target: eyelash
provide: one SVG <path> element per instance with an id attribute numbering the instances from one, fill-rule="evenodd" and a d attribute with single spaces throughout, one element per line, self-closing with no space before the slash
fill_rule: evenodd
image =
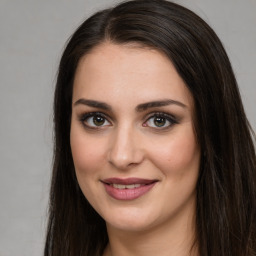
<path id="1" fill-rule="evenodd" d="M 154 129 L 154 128 L 158 130 L 164 130 L 172 127 L 173 125 L 178 123 L 177 119 L 172 115 L 162 112 L 154 112 L 156 113 L 151 113 L 147 119 L 143 124 L 144 128 L 146 126 L 145 124 L 151 119 L 159 118 L 163 119 L 165 123 L 164 122 L 164 126 L 156 127 L 158 126 L 154 127 L 150 126 L 149 127 Z M 168 122 L 170 123 L 166 126 L 165 126 L 167 121 Z"/>
<path id="2" fill-rule="evenodd" d="M 83 125 L 84 126 L 89 129 L 101 129 L 102 126 L 99 126 L 96 125 L 94 126 L 86 124 L 88 123 L 88 119 L 92 117 L 99 117 L 104 119 L 104 124 L 107 120 L 108 123 L 112 123 L 109 121 L 108 122 L 108 117 L 102 113 L 100 112 L 88 112 L 90 113 L 85 113 L 81 115 L 79 119 L 80 121 Z"/>
<path id="3" fill-rule="evenodd" d="M 164 130 L 172 127 L 173 125 L 178 124 L 178 122 L 176 118 L 172 115 L 162 112 L 153 112 L 155 113 L 150 113 L 146 119 L 146 121 L 141 125 L 144 127 L 148 127 L 154 129 L 160 130 Z M 110 127 L 111 123 L 106 115 L 100 112 L 88 112 L 90 113 L 85 113 L 80 116 L 79 119 L 79 120 L 85 128 L 92 129 L 101 129 L 106 126 L 105 124 L 106 122 L 110 124 L 107 124 L 108 127 L 109 125 Z M 153 127 L 148 125 L 147 123 L 152 119 L 156 119 L 154 118 L 162 118 L 164 122 L 164 125 L 162 126 L 156 127 L 158 126 Z M 103 125 L 98 125 L 100 126 L 94 125 L 96 126 L 90 125 L 88 123 L 88 119 L 92 117 L 93 118 L 98 117 L 102 118 L 103 124 Z M 169 123 L 166 127 L 166 122 L 170 122 Z"/>

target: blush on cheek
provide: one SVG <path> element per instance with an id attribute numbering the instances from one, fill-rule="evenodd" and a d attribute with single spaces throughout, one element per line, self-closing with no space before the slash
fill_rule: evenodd
<path id="1" fill-rule="evenodd" d="M 72 150 L 73 159 L 75 167 L 77 170 L 85 172 L 93 172 L 93 171 L 96 167 L 98 162 L 98 158 L 96 154 L 90 150 L 90 151 L 83 150 L 83 151 L 76 150 Z"/>
<path id="2" fill-rule="evenodd" d="M 82 134 L 80 133 L 78 129 L 75 130 L 76 127 L 73 127 L 73 130 L 71 127 L 70 143 L 72 154 L 73 159 L 76 170 L 82 170 L 86 168 L 87 165 L 91 163 L 87 163 L 94 160 L 91 159 L 95 158 L 93 156 L 92 148 L 87 145 L 91 145 L 87 143 L 84 143 Z"/>
<path id="3" fill-rule="evenodd" d="M 199 160 L 198 153 L 199 155 L 199 150 L 195 149 L 194 144 L 189 144 L 191 145 L 187 145 L 182 149 L 184 150 L 179 150 L 180 154 L 176 154 L 174 159 L 169 160 L 172 161 L 178 166 L 191 166 L 196 160 L 196 163 L 198 158 Z"/>
<path id="4" fill-rule="evenodd" d="M 193 134 L 183 134 L 182 138 L 180 137 L 176 138 L 162 146 L 157 148 L 155 148 L 154 155 L 159 157 L 156 158 L 160 169 L 168 170 L 171 172 L 175 170 L 175 172 L 183 172 L 187 170 L 192 169 L 197 166 L 199 166 L 198 160 L 200 159 L 199 154 L 200 156 L 200 151 L 198 146 L 195 141 Z"/>
<path id="5" fill-rule="evenodd" d="M 84 150 L 81 150 L 81 146 L 73 140 L 71 140 L 71 148 L 72 156 L 74 164 L 76 171 L 79 170 L 83 169 L 84 164 L 84 160 L 86 163 L 86 159 L 84 152 L 85 154 Z"/>

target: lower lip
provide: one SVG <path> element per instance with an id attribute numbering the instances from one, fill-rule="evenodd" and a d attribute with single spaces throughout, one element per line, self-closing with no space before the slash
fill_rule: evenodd
<path id="1" fill-rule="evenodd" d="M 142 196 L 148 192 L 153 188 L 156 183 L 156 182 L 150 184 L 141 186 L 141 187 L 130 189 L 119 189 L 105 183 L 103 183 L 107 193 L 113 198 L 119 200 L 133 200 L 138 198 Z"/>

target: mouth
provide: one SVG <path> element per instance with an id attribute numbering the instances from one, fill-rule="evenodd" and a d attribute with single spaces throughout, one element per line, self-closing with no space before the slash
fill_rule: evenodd
<path id="1" fill-rule="evenodd" d="M 111 178 L 100 181 L 103 183 L 103 184 L 108 195 L 117 200 L 133 200 L 138 198 L 142 196 L 151 190 L 158 181 L 159 180 L 154 180 L 135 178 L 122 179 L 118 178 Z"/>

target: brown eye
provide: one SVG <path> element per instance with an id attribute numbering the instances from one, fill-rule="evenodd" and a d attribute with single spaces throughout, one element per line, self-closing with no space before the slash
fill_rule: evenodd
<path id="1" fill-rule="evenodd" d="M 156 127 L 161 127 L 165 126 L 166 122 L 166 118 L 160 117 L 155 117 L 154 119 L 154 123 Z"/>
<path id="2" fill-rule="evenodd" d="M 95 126 L 100 126 L 104 125 L 105 121 L 105 118 L 100 116 L 94 116 L 93 118 L 93 122 Z"/>
<path id="3" fill-rule="evenodd" d="M 100 127 L 110 126 L 111 124 L 103 114 L 96 112 L 91 112 L 93 113 L 88 113 L 83 115 L 80 119 L 80 120 L 83 124 L 84 125 L 89 128 L 102 128 Z"/>
<path id="4" fill-rule="evenodd" d="M 147 121 L 142 125 L 145 126 L 157 129 L 163 129 L 172 127 L 175 124 L 177 124 L 177 122 L 174 116 L 171 115 L 166 113 L 154 113 L 151 117 L 147 119 Z"/>

